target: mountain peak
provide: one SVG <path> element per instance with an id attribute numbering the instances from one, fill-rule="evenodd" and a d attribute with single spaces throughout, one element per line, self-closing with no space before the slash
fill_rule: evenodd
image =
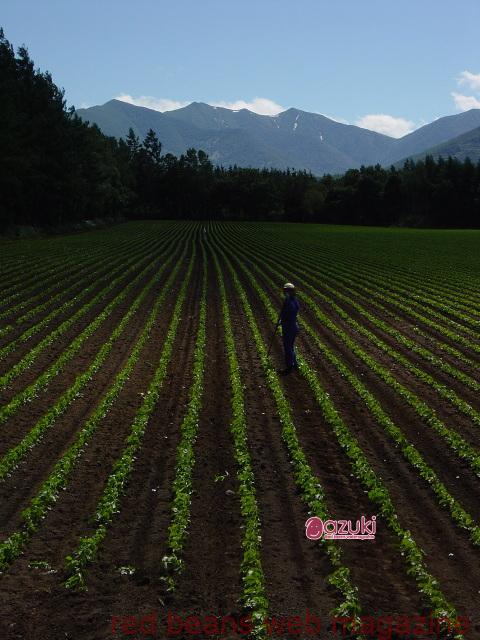
<path id="1" fill-rule="evenodd" d="M 79 110 L 79 116 L 86 121 L 97 124 L 107 135 L 125 138 L 130 126 L 142 140 L 150 128 L 154 130 L 162 143 L 164 152 L 179 155 L 191 147 L 204 150 L 216 164 L 244 166 L 307 169 L 318 175 L 325 173 L 341 173 L 352 168 L 379 163 L 386 166 L 424 152 L 480 126 L 480 109 L 472 109 L 467 112 L 441 118 L 400 139 L 396 139 L 353 125 L 342 124 L 322 115 L 291 107 L 274 116 L 261 115 L 245 108 L 236 110 L 195 101 L 181 108 L 161 113 L 151 109 L 114 99 L 102 105 Z M 477 135 L 457 140 L 449 146 L 458 157 L 466 150 L 472 156 L 479 143 Z"/>
<path id="2" fill-rule="evenodd" d="M 191 110 L 189 111 L 198 110 L 208 110 L 212 109 L 212 106 L 204 102 L 194 101 L 192 101 L 192 102 L 177 110 Z"/>

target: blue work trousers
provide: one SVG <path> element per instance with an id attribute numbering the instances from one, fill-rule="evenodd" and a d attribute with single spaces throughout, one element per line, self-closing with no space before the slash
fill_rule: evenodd
<path id="1" fill-rule="evenodd" d="M 287 369 L 297 365 L 296 355 L 294 347 L 294 342 L 299 330 L 298 324 L 295 323 L 294 325 L 282 325 L 282 333 L 284 350 L 285 358 L 285 364 Z"/>

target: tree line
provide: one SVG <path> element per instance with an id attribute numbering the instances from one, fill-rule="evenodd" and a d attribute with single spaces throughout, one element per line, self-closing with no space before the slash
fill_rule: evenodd
<path id="1" fill-rule="evenodd" d="M 64 91 L 56 86 L 50 74 L 36 69 L 25 47 L 14 50 L 0 28 L 0 232 L 16 224 L 54 228 L 85 219 L 156 218 L 295 221 L 363 225 L 395 225 L 480 228 L 480 163 L 428 157 L 418 161 L 407 160 L 402 167 L 363 166 L 339 176 L 327 175 L 319 177 L 303 170 L 285 170 L 214 166 L 203 150 L 189 149 L 178 157 L 162 151 L 162 144 L 151 129 L 142 141 L 131 128 L 125 140 L 105 136 L 96 125 L 89 125 L 76 116 L 73 107 L 67 109 Z"/>

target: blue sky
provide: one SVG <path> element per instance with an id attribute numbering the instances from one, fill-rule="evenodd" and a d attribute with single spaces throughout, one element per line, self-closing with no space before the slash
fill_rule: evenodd
<path id="1" fill-rule="evenodd" d="M 437 117 L 480 106 L 480 0 L 296 0 L 234 0 L 95 0 L 2 0 L 0 24 L 15 47 L 25 42 L 37 66 L 52 73 L 56 83 L 65 89 L 69 105 L 92 106 L 116 97 L 163 110 L 195 100 L 237 108 L 243 106 L 268 114 L 293 106 L 398 136 Z"/>

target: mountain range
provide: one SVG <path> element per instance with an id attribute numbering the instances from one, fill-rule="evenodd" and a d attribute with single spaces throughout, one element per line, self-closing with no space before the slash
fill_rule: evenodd
<path id="1" fill-rule="evenodd" d="M 440 118 L 401 138 L 394 138 L 353 125 L 341 123 L 322 115 L 291 108 L 273 116 L 260 115 L 246 109 L 232 110 L 195 101 L 185 107 L 163 113 L 114 99 L 101 105 L 75 111 L 85 121 L 97 124 L 106 135 L 125 138 L 131 127 L 142 141 L 148 130 L 153 128 L 162 144 L 162 152 L 179 155 L 191 147 L 205 150 L 214 164 L 287 169 L 306 169 L 317 175 L 328 173 L 338 174 L 352 168 L 379 163 L 385 166 L 398 163 L 410 157 L 421 158 L 428 153 L 438 157 L 451 155 L 464 159 L 467 155 L 474 161 L 480 160 L 480 109 L 474 109 L 461 113 Z"/>

